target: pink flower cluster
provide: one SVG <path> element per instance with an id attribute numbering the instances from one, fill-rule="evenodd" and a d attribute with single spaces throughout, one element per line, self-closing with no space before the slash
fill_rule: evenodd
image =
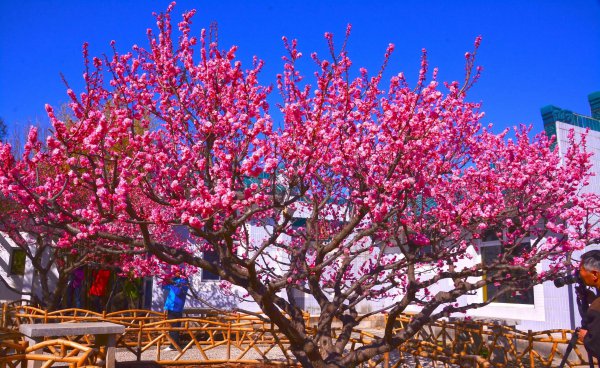
<path id="1" fill-rule="evenodd" d="M 542 134 L 531 137 L 529 128 L 521 127 L 497 135 L 481 125 L 480 105 L 466 100 L 466 93 L 481 71 L 473 66 L 475 52 L 466 54 L 467 81 L 439 84 L 436 69 L 431 76 L 424 51 L 417 86 L 410 86 L 401 72 L 384 84 L 383 69 L 372 77 L 364 68 L 352 79 L 352 62 L 345 49 L 335 52 L 332 35 L 326 34 L 334 59 L 326 60 L 313 53 L 316 70 L 311 84 L 296 64 L 302 56 L 295 41 L 283 40 L 287 48 L 283 71 L 277 78 L 283 122 L 275 124 L 268 110 L 269 85 L 258 82 L 263 62 L 257 59 L 248 70 L 236 58 L 236 46 L 224 51 L 203 32 L 197 39 L 190 30 L 193 12 L 185 13 L 179 25 L 178 42 L 173 41 L 170 10 L 157 16 L 158 36 L 149 30 L 149 49 L 136 46 L 125 55 L 115 51 L 110 60 L 90 59 L 84 46 L 86 89 L 78 94 L 69 89 L 71 115 L 59 116 L 50 105 L 46 109 L 54 129 L 43 143 L 32 128 L 20 158 L 13 157 L 9 143 L 0 143 L 0 191 L 20 205 L 22 214 L 63 232 L 57 244 L 65 249 L 85 238 L 122 253 L 122 269 L 151 274 L 159 269 L 158 261 L 174 264 L 184 263 L 219 273 L 222 279 L 244 288 L 257 300 L 263 292 L 271 295 L 292 285 L 329 303 L 325 289 L 354 305 L 366 298 L 423 294 L 421 302 L 438 300 L 431 286 L 444 278 L 462 282 L 487 271 L 479 266 L 455 270 L 450 266 L 470 257 L 468 252 L 487 231 L 497 232 L 507 252 L 525 239 L 546 239 L 502 264 L 530 271 L 544 259 L 560 270 L 567 254 L 597 239 L 598 196 L 580 193 L 589 180 L 590 160 L 583 141 L 572 135 L 568 152 L 562 159 L 552 147 L 552 140 Z M 418 275 L 419 266 L 441 271 L 434 279 Z M 198 252 L 216 251 L 219 261 L 206 261 Z M 177 227 L 186 228 L 190 235 L 184 239 L 177 235 Z M 391 44 L 385 53 L 385 68 L 394 48 Z M 251 235 L 254 228 L 265 228 L 263 236 Z M 552 276 L 537 274 L 538 282 Z"/>

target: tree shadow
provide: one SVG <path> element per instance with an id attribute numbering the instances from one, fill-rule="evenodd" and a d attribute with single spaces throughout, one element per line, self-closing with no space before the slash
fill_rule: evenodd
<path id="1" fill-rule="evenodd" d="M 124 362 L 116 362 L 115 367 L 118 368 L 162 368 L 162 366 L 156 362 L 152 361 L 128 361 Z"/>

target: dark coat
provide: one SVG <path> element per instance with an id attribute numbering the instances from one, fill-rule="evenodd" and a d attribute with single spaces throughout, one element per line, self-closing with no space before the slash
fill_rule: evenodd
<path id="1" fill-rule="evenodd" d="M 594 300 L 590 305 L 586 314 L 583 320 L 583 326 L 587 331 L 583 341 L 585 347 L 595 358 L 600 358 L 600 297 Z"/>

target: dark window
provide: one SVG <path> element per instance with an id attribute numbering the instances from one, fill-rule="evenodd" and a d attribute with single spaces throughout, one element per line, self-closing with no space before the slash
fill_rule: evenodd
<path id="1" fill-rule="evenodd" d="M 291 225 L 293 230 L 302 230 L 312 240 L 327 241 L 331 238 L 333 231 L 341 227 L 342 223 L 338 221 L 327 220 L 323 220 L 319 221 L 317 230 L 315 230 L 307 218 L 293 218 Z"/>
<path id="2" fill-rule="evenodd" d="M 144 308 L 148 310 L 151 309 L 152 305 L 153 289 L 153 278 L 149 277 L 145 277 L 147 278 L 144 278 L 144 297 L 143 301 Z"/>
<path id="3" fill-rule="evenodd" d="M 484 232 L 482 239 L 482 241 L 486 242 L 489 241 L 497 241 L 499 240 L 498 235 L 497 236 L 498 230 L 496 229 L 489 229 Z"/>
<path id="4" fill-rule="evenodd" d="M 219 258 L 217 252 L 213 250 L 208 250 L 203 252 L 203 259 L 213 264 L 218 264 L 219 262 Z M 219 280 L 219 276 L 216 274 L 212 272 L 206 270 L 202 270 L 202 281 L 206 281 Z"/>
<path id="5" fill-rule="evenodd" d="M 306 226 L 307 220 L 306 218 L 293 218 L 292 221 L 291 226 L 296 229 L 302 227 L 302 228 Z"/>
<path id="6" fill-rule="evenodd" d="M 25 250 L 18 248 L 13 248 L 12 250 L 10 264 L 10 274 L 13 275 L 21 275 L 21 276 L 25 274 L 26 254 Z"/>
<path id="7" fill-rule="evenodd" d="M 494 302 L 501 303 L 524 304 L 534 304 L 534 298 L 532 286 L 527 277 L 525 277 L 522 286 L 529 288 L 525 291 L 520 291 L 513 293 L 506 293 L 499 296 Z M 486 245 L 481 247 L 482 264 L 490 264 L 499 259 L 502 251 L 502 245 L 498 244 L 496 245 Z M 483 287 L 484 301 L 486 301 L 496 296 L 500 288 L 500 285 L 489 284 Z M 517 255 L 523 252 L 529 250 L 531 246 L 529 242 L 521 243 L 519 247 L 513 251 Z M 522 277 L 521 273 L 513 276 L 516 277 Z M 489 277 L 489 274 L 484 277 Z"/>
<path id="8" fill-rule="evenodd" d="M 418 247 L 417 252 L 419 257 L 422 257 L 429 256 L 433 255 L 433 246 L 431 245 L 426 245 Z"/>

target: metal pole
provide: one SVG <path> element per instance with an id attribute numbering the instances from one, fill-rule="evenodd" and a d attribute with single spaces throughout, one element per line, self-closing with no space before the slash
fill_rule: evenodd
<path id="1" fill-rule="evenodd" d="M 573 284 L 569 284 L 568 287 L 568 291 L 569 309 L 570 325 L 572 330 L 575 330 L 576 327 L 575 322 L 575 312 L 574 301 Z"/>
<path id="2" fill-rule="evenodd" d="M 558 367 L 558 368 L 562 368 L 564 367 L 571 352 L 574 347 L 577 343 L 578 338 L 578 334 L 579 328 L 578 328 L 573 332 L 572 337 L 564 353 L 563 359 Z M 593 366 L 590 367 L 593 368 Z"/>

